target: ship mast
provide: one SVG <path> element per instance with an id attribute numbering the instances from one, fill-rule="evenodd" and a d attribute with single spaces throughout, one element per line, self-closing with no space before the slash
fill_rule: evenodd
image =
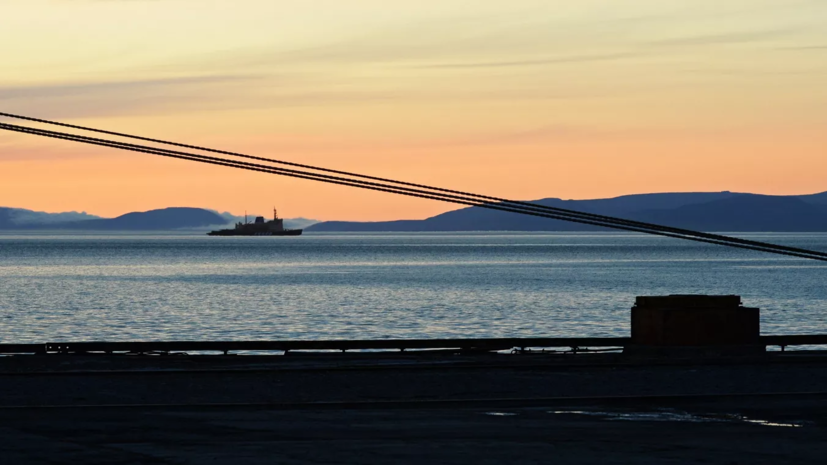
<path id="1" fill-rule="evenodd" d="M 274 221 L 278 219 L 277 212 L 276 208 L 274 206 L 273 210 L 274 214 Z"/>

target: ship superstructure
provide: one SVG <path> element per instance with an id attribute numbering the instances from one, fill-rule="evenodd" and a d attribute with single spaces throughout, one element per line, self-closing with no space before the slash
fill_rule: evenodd
<path id="1" fill-rule="evenodd" d="M 297 236 L 302 234 L 303 229 L 284 229 L 283 220 L 277 216 L 277 211 L 274 207 L 273 211 L 274 215 L 273 220 L 265 222 L 265 218 L 261 216 L 256 217 L 253 223 L 248 222 L 246 214 L 245 215 L 245 221 L 236 223 L 234 229 L 225 229 L 208 232 L 208 235 L 215 236 Z"/>

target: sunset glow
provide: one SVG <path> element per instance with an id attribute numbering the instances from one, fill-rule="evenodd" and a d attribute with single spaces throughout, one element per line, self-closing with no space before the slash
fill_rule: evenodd
<path id="1" fill-rule="evenodd" d="M 0 110 L 363 173 L 513 198 L 596 198 L 643 192 L 728 190 L 772 194 L 803 194 L 827 191 L 827 3 L 816 0 L 651 0 L 511 1 L 249 0 L 227 1 L 163 0 L 4 0 L 0 6 Z M 0 205 L 55 212 L 74 210 L 105 216 L 172 206 L 193 206 L 237 213 L 269 211 L 275 203 L 284 217 L 354 220 L 421 218 L 456 208 L 452 205 L 143 155 L 0 132 Z"/>

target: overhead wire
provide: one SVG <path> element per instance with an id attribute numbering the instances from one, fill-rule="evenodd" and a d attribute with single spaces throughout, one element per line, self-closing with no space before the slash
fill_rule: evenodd
<path id="1" fill-rule="evenodd" d="M 785 250 L 784 246 L 759 242 L 755 245 L 747 245 L 729 241 L 727 236 L 720 236 L 723 240 L 709 239 L 632 226 L 545 212 L 540 212 L 522 207 L 498 203 L 482 202 L 473 198 L 385 184 L 325 175 L 303 171 L 256 164 L 152 147 L 126 143 L 28 127 L 0 123 L 0 129 L 77 142 L 193 161 L 287 176 L 404 195 L 521 214 L 636 232 L 646 233 L 675 238 L 797 257 L 827 261 L 823 253 L 799 248 L 802 252 Z"/>
<path id="2" fill-rule="evenodd" d="M 764 242 L 685 229 L 579 211 L 484 195 L 367 175 L 304 164 L 222 150 L 119 132 L 66 123 L 4 112 L 0 112 L 0 117 L 5 117 L 103 134 L 213 153 L 323 172 L 328 173 L 415 188 L 478 199 L 483 203 L 497 202 L 510 204 L 534 211 L 566 215 L 575 218 L 610 222 L 615 224 L 666 232 L 682 235 L 759 247 L 764 247 L 768 244 Z M 790 252 L 817 255 L 827 257 L 827 253 L 823 253 L 801 248 L 773 244 L 774 248 Z"/>
<path id="3" fill-rule="evenodd" d="M 253 164 L 162 149 L 76 135 L 13 125 L 0 124 L 0 129 L 10 130 L 49 137 L 88 143 L 110 147 L 179 158 L 259 171 L 339 184 L 425 198 L 481 207 L 490 209 L 520 213 L 536 216 L 575 222 L 624 230 L 692 240 L 720 245 L 733 245 L 725 241 L 717 241 L 683 237 L 683 236 L 638 228 L 615 225 L 555 215 L 551 215 L 521 210 L 517 208 L 495 204 L 482 204 L 472 199 L 455 198 L 456 196 L 433 195 L 409 189 L 401 189 L 396 186 L 387 186 L 322 175 Z M 774 244 L 763 246 L 736 246 L 746 249 L 775 253 L 781 253 Z M 783 253 L 781 254 L 805 258 L 815 258 L 806 253 Z"/>

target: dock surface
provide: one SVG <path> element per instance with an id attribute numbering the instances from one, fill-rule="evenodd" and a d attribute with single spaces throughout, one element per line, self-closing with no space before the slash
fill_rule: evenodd
<path id="1" fill-rule="evenodd" d="M 740 359 L 655 362 L 625 358 L 619 354 L 424 356 L 403 355 L 251 356 L 94 356 L 60 355 L 0 357 L 0 446 L 10 463 L 235 463 L 722 463 L 823 463 L 827 447 L 827 356 L 790 353 Z"/>

